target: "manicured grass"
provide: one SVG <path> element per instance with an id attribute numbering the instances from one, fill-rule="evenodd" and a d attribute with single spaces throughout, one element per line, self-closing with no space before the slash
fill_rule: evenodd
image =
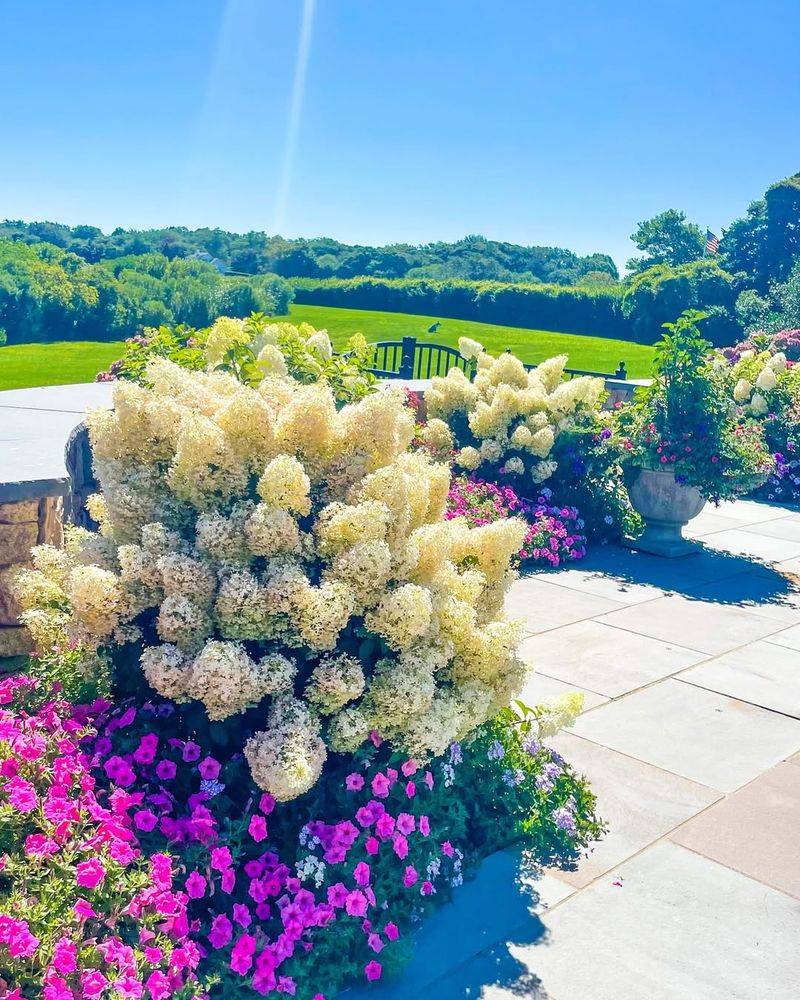
<path id="1" fill-rule="evenodd" d="M 625 361 L 630 378 L 649 377 L 653 347 L 626 341 L 551 332 L 427 316 L 304 305 L 292 305 L 291 311 L 292 320 L 305 321 L 318 328 L 326 328 L 337 347 L 355 331 L 363 332 L 368 341 L 398 340 L 405 336 L 416 336 L 419 340 L 456 346 L 460 335 L 478 340 L 490 353 L 497 354 L 508 347 L 525 362 L 534 363 L 564 352 L 570 357 L 568 367 L 608 372 L 614 372 L 621 361 Z M 442 324 L 434 334 L 428 334 L 427 330 L 439 318 Z"/>
<path id="2" fill-rule="evenodd" d="M 107 369 L 111 362 L 120 357 L 123 351 L 123 344 L 119 342 L 74 342 L 35 343 L 0 347 L 0 390 L 38 386 L 92 382 L 98 372 Z"/>
<path id="3" fill-rule="evenodd" d="M 621 361 L 626 361 L 629 376 L 635 378 L 648 376 L 654 348 L 631 342 L 479 323 L 468 321 L 444 319 L 436 333 L 428 334 L 427 329 L 438 317 L 295 304 L 290 310 L 291 320 L 307 322 L 318 328 L 327 329 L 336 346 L 340 346 L 355 332 L 362 332 L 369 341 L 398 340 L 405 336 L 416 336 L 419 340 L 456 346 L 460 335 L 479 340 L 489 352 L 496 354 L 508 347 L 524 361 L 533 363 L 563 352 L 569 356 L 569 367 L 600 371 L 613 372 Z M 36 386 L 89 382 L 123 353 L 123 343 L 55 342 L 46 344 L 29 344 L 0 347 L 0 390 Z"/>

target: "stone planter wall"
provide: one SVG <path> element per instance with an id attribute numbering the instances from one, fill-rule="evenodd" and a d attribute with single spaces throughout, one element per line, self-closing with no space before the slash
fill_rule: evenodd
<path id="1" fill-rule="evenodd" d="M 18 620 L 19 608 L 13 596 L 12 577 L 18 569 L 30 565 L 30 550 L 36 544 L 47 543 L 59 546 L 63 545 L 62 498 L 58 496 L 45 497 L 0 503 L 0 658 L 20 655 L 30 651 L 30 638 Z"/>

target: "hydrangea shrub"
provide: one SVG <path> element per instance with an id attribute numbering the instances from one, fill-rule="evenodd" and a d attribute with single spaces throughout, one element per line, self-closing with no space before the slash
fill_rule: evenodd
<path id="1" fill-rule="evenodd" d="M 479 471 L 482 478 L 495 480 L 510 477 L 533 496 L 538 485 L 550 477 L 557 467 L 552 452 L 558 436 L 575 425 L 582 417 L 597 412 L 605 392 L 603 379 L 586 376 L 564 379 L 567 357 L 563 355 L 546 360 L 529 372 L 517 357 L 507 352 L 494 359 L 477 342 L 465 341 L 459 344 L 463 355 L 474 361 L 475 371 L 472 380 L 459 368 L 452 368 L 445 377 L 433 379 L 426 398 L 429 426 L 426 432 L 426 443 L 442 449 L 449 443 L 443 424 L 447 424 L 456 464 L 467 471 Z"/>
<path id="2" fill-rule="evenodd" d="M 147 363 L 145 385 L 122 381 L 115 390 L 113 411 L 95 411 L 88 420 L 96 470 L 103 492 L 90 506 L 101 533 L 72 530 L 65 551 L 41 547 L 20 582 L 25 621 L 41 649 L 71 644 L 87 651 L 87 671 L 97 656 L 110 656 L 123 683 L 140 668 L 152 689 L 177 702 L 200 703 L 208 720 L 243 749 L 258 785 L 281 801 L 311 789 L 319 776 L 328 751 L 354 752 L 375 729 L 417 760 L 436 755 L 507 705 L 524 680 L 524 667 L 515 654 L 520 630 L 501 613 L 512 557 L 523 547 L 524 521 L 509 517 L 477 528 L 445 516 L 450 480 L 449 468 L 410 448 L 415 423 L 399 392 L 378 392 L 338 409 L 332 389 L 324 382 L 304 385 L 282 374 L 269 374 L 254 388 L 227 371 L 189 372 L 163 357 Z"/>

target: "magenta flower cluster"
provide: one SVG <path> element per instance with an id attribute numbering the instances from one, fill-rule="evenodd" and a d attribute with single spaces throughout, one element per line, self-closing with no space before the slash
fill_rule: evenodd
<path id="1" fill-rule="evenodd" d="M 475 478 L 458 477 L 453 480 L 448 498 L 447 518 L 463 517 L 471 526 L 479 526 L 512 516 L 522 516 L 529 524 L 519 556 L 520 560 L 557 567 L 563 563 L 583 558 L 586 551 L 586 538 L 583 532 L 584 524 L 576 507 L 554 505 L 551 490 L 543 489 L 535 502 L 519 497 L 514 490 Z"/>
<path id="2" fill-rule="evenodd" d="M 401 937 L 389 907 L 398 894 L 434 895 L 438 880 L 460 869 L 461 852 L 435 842 L 423 801 L 434 789 L 435 777 L 409 760 L 373 773 L 352 773 L 345 780 L 349 816 L 333 823 L 312 819 L 299 834 L 306 858 L 286 864 L 268 844 L 275 801 L 266 794 L 252 798 L 240 818 L 232 820 L 223 792 L 227 778 L 244 781 L 240 761 L 221 763 L 194 742 L 157 734 L 156 717 L 172 706 L 112 707 L 105 701 L 79 708 L 54 700 L 35 711 L 24 709 L 26 699 L 36 691 L 36 682 L 23 677 L 0 682 L 0 807 L 12 809 L 20 851 L 0 859 L 13 888 L 0 907 L 0 971 L 10 963 L 20 981 L 40 985 L 43 1000 L 100 1000 L 112 991 L 123 1000 L 166 1000 L 206 996 L 204 982 L 207 971 L 248 986 L 260 995 L 296 993 L 298 969 L 325 929 L 338 922 L 353 921 L 363 935 L 365 980 L 382 977 L 381 952 Z M 28 904 L 48 889 L 56 885 L 57 915 L 28 914 Z M 25 996 L 19 987 L 6 996 L 18 1000 Z"/>

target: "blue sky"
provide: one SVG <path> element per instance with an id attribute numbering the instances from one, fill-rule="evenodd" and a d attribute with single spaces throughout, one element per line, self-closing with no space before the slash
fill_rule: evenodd
<path id="1" fill-rule="evenodd" d="M 0 0 L 0 216 L 143 228 L 171 224 L 279 231 L 288 236 L 330 235 L 352 243 L 423 242 L 475 233 L 521 243 L 567 246 L 580 252 L 607 251 L 622 263 L 633 250 L 627 238 L 637 221 L 668 207 L 682 208 L 699 224 L 720 231 L 774 180 L 800 169 L 800 4 L 795 0 L 698 0 L 541 3 L 533 0 L 127 0 L 104 4 L 82 0 Z"/>

